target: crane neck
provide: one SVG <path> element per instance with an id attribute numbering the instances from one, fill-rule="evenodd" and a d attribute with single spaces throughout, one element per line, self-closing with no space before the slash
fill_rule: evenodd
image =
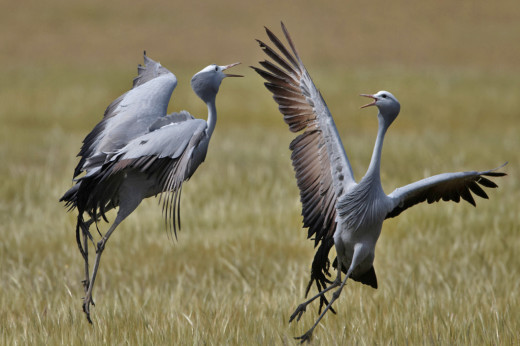
<path id="1" fill-rule="evenodd" d="M 208 113 L 207 124 L 208 126 L 206 131 L 208 136 L 208 139 L 212 134 L 215 128 L 217 119 L 217 112 L 216 107 L 215 96 L 208 101 L 206 103 L 208 109 Z"/>
<path id="2" fill-rule="evenodd" d="M 370 180 L 378 182 L 378 186 L 381 186 L 380 171 L 382 150 L 383 146 L 384 137 L 389 126 L 384 120 L 380 112 L 378 115 L 378 123 L 379 123 L 377 136 L 374 147 L 369 167 L 365 176 L 365 178 L 370 178 Z"/>

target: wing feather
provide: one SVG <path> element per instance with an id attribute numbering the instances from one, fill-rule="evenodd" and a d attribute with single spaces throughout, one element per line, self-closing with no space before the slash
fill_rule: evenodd
<path id="1" fill-rule="evenodd" d="M 177 78 L 159 63 L 147 57 L 145 52 L 144 57 L 145 66 L 138 65 L 138 76 L 134 78 L 132 89 L 120 96 L 107 107 L 103 118 L 85 138 L 79 154 L 80 160 L 74 172 L 74 178 L 84 171 L 89 171 L 93 169 L 98 169 L 105 163 L 106 153 L 115 151 L 123 147 L 133 139 L 149 132 L 150 126 L 160 118 L 166 116 L 166 111 L 173 91 L 177 84 Z"/>
<path id="2" fill-rule="evenodd" d="M 251 66 L 266 81 L 265 86 L 271 93 L 291 132 L 303 132 L 293 140 L 289 147 L 292 152 L 291 157 L 296 179 L 300 192 L 304 228 L 308 228 L 308 238 L 314 237 L 315 244 L 318 248 L 312 265 L 310 287 L 315 280 L 318 288 L 327 286 L 330 262 L 327 255 L 333 243 L 332 238 L 336 225 L 336 212 L 335 205 L 337 197 L 355 183 L 352 170 L 331 115 L 324 101 L 303 64 L 285 27 L 282 22 L 282 29 L 289 46 L 285 45 L 271 30 L 265 28 L 268 37 L 274 48 L 257 39 L 261 48 L 270 60 L 260 62 L 261 68 Z M 331 162 L 336 166 L 332 169 Z"/>
<path id="3" fill-rule="evenodd" d="M 149 197 L 161 193 L 160 201 L 166 223 L 176 236 L 177 231 L 180 227 L 180 193 L 183 182 L 189 179 L 198 166 L 204 160 L 205 154 L 199 156 L 200 160 L 193 160 L 195 150 L 204 150 L 208 147 L 200 149 L 199 145 L 205 137 L 206 121 L 199 119 L 193 119 L 190 115 L 189 120 L 178 122 L 172 122 L 154 131 L 143 135 L 131 141 L 124 147 L 113 153 L 107 154 L 107 160 L 100 170 L 91 176 L 86 176 L 80 179 L 80 187 L 84 192 L 80 195 L 85 196 L 78 206 L 78 210 L 87 212 L 97 220 L 97 215 L 104 217 L 105 211 L 118 205 L 118 189 L 127 171 L 139 171 L 151 177 L 150 181 L 156 182 L 149 192 Z"/>
<path id="4" fill-rule="evenodd" d="M 468 183 L 468 186 L 471 191 L 475 194 L 482 198 L 487 199 L 488 199 L 488 196 L 484 190 L 480 187 L 476 181 L 471 181 L 473 182 Z"/>
<path id="5" fill-rule="evenodd" d="M 481 176 L 478 182 L 480 184 L 486 187 L 490 188 L 494 188 L 498 187 L 498 185 L 492 181 L 488 179 Z"/>
<path id="6" fill-rule="evenodd" d="M 267 28 L 265 28 L 267 34 L 272 43 L 276 44 L 275 45 L 278 49 L 286 58 L 292 65 L 295 69 L 301 69 L 301 63 L 297 62 L 292 53 L 290 53 L 281 41 Z M 282 25 L 282 29 L 288 41 L 291 46 L 291 48 L 294 48 L 291 43 L 293 43 L 292 42 L 288 33 L 285 29 L 283 23 Z M 293 49 L 293 53 L 297 56 L 297 55 L 294 49 Z M 299 57 L 298 60 L 299 61 L 300 61 Z"/>
<path id="7" fill-rule="evenodd" d="M 459 202 L 461 198 L 476 207 L 476 203 L 472 193 L 484 199 L 488 199 L 488 195 L 480 185 L 487 188 L 495 188 L 499 185 L 483 176 L 494 177 L 501 177 L 506 175 L 506 173 L 496 171 L 506 165 L 505 164 L 495 169 L 481 172 L 473 171 L 453 173 L 446 173 L 433 176 L 416 182 L 394 190 L 389 196 L 393 200 L 394 206 L 385 218 L 395 217 L 405 210 L 419 203 L 426 201 L 429 203 L 437 202 L 441 200 Z"/>
<path id="8" fill-rule="evenodd" d="M 291 66 L 277 53 L 270 47 L 259 40 L 257 40 L 257 41 L 266 54 L 289 73 L 293 73 L 294 72 Z M 297 74 L 294 74 L 295 78 L 297 78 Z"/>
<path id="9" fill-rule="evenodd" d="M 297 79 L 294 75 L 290 74 L 287 73 L 280 68 L 269 61 L 260 61 L 259 63 L 267 70 L 271 72 L 273 74 L 277 76 L 283 77 L 283 79 L 288 80 L 290 80 L 294 85 L 298 85 L 299 84 Z"/>
<path id="10" fill-rule="evenodd" d="M 301 94 L 298 89 L 286 88 L 285 86 L 273 84 L 271 83 L 264 83 L 267 89 L 273 93 L 273 95 L 276 95 L 280 97 L 292 97 L 296 99 L 300 99 L 301 98 Z"/>

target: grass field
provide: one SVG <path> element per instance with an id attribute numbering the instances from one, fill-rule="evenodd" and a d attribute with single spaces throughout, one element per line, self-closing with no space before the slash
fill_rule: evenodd
<path id="1" fill-rule="evenodd" d="M 301 228 L 300 203 L 287 148 L 292 138 L 263 83 L 248 66 L 264 58 L 253 38 L 265 38 L 263 24 L 279 33 L 279 20 L 285 21 L 307 66 L 332 111 L 357 178 L 361 178 L 369 162 L 377 126 L 375 110 L 358 110 L 364 101 L 357 94 L 387 89 L 400 99 L 402 113 L 389 130 L 383 151 L 382 178 L 385 191 L 439 172 L 493 168 L 508 160 L 507 177 L 498 180 L 500 188 L 489 192 L 490 200 L 478 200 L 476 210 L 468 204 L 420 205 L 385 223 L 374 260 L 380 286 L 377 291 L 354 283 L 348 284 L 336 306 L 338 314 L 326 316 L 315 332 L 313 344 L 475 344 L 512 345 L 520 343 L 519 179 L 520 145 L 520 26 L 519 6 L 516 1 L 502 1 L 500 5 L 478 1 L 409 3 L 377 1 L 362 5 L 346 5 L 336 0 L 324 5 L 311 1 L 209 2 L 205 5 L 162 1 L 153 3 L 103 2 L 65 3 L 54 1 L 10 2 L 0 16 L 0 61 L 3 69 L 0 91 L 0 345 L 52 344 L 208 344 L 213 345 L 296 344 L 292 337 L 305 332 L 317 316 L 317 306 L 310 308 L 299 323 L 288 325 L 288 317 L 303 299 L 314 248 Z M 205 118 L 205 108 L 188 87 L 191 75 L 210 63 L 244 63 L 234 72 L 246 74 L 246 78 L 224 81 L 218 97 L 219 120 L 206 161 L 184 188 L 181 214 L 183 226 L 177 242 L 168 238 L 157 199 L 146 200 L 118 229 L 107 244 L 94 294 L 93 325 L 88 324 L 81 310 L 83 263 L 74 239 L 75 216 L 56 201 L 69 186 L 82 139 L 101 118 L 106 105 L 129 88 L 144 49 L 176 74 L 179 81 L 170 110 L 186 109 Z"/>

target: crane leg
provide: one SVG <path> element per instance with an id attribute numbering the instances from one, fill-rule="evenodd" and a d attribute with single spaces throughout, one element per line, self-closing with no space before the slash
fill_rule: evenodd
<path id="1" fill-rule="evenodd" d="M 95 305 L 92 297 L 92 293 L 99 266 L 101 255 L 104 249 L 106 243 L 113 232 L 122 220 L 116 217 L 116 219 L 107 232 L 97 244 L 95 261 L 93 269 L 92 277 L 90 279 L 86 278 L 88 284 L 85 295 L 83 303 L 83 310 L 86 315 L 88 322 L 92 324 L 92 321 L 90 317 L 90 304 Z M 87 277 L 88 275 L 88 263 L 86 263 L 86 267 L 85 269 Z"/>
<path id="2" fill-rule="evenodd" d="M 332 295 L 332 297 L 330 301 L 324 310 L 320 315 L 314 324 L 306 333 L 301 336 L 297 337 L 294 338 L 298 340 L 300 340 L 302 344 L 303 343 L 310 340 L 312 336 L 313 331 L 320 321 L 331 307 L 334 302 L 334 301 L 338 299 L 340 295 L 342 290 L 346 283 L 350 275 L 351 271 L 352 270 L 349 270 L 345 278 L 341 284 L 338 290 L 335 291 Z M 331 289 L 332 285 L 328 287 Z M 337 287 L 337 284 L 336 286 L 333 287 Z"/>
<path id="3" fill-rule="evenodd" d="M 81 225 L 82 232 L 83 236 L 83 250 L 85 269 L 85 279 L 81 281 L 84 287 L 85 293 L 87 292 L 89 284 L 89 274 L 88 251 L 88 243 L 89 237 L 92 242 L 94 240 L 93 239 L 89 231 L 89 229 L 91 225 L 94 221 L 94 219 L 90 219 L 90 220 Z M 93 301 L 92 300 L 92 304 L 95 305 Z"/>
<path id="4" fill-rule="evenodd" d="M 350 266 L 346 274 L 345 279 L 341 283 L 340 287 L 333 293 L 330 301 L 324 310 L 313 325 L 306 333 L 299 337 L 295 337 L 295 339 L 299 340 L 303 343 L 310 340 L 312 336 L 313 331 L 319 323 L 329 309 L 331 309 L 332 305 L 339 297 L 348 279 L 351 275 L 353 271 L 366 257 L 368 253 L 367 248 L 362 244 L 358 244 L 354 246 L 354 252 Z M 342 262 L 338 256 L 338 277 L 335 281 L 329 288 L 336 287 L 339 285 L 341 270 Z M 342 253 L 339 247 L 338 255 Z M 321 296 L 321 293 L 325 291 L 320 292 L 317 296 Z"/>
<path id="5" fill-rule="evenodd" d="M 331 290 L 336 287 L 340 286 L 341 282 L 341 271 L 339 268 L 338 273 L 338 274 L 334 282 L 329 286 L 317 294 L 306 301 L 300 304 L 290 317 L 289 323 L 290 323 L 296 318 L 297 322 L 300 320 L 303 314 L 306 310 L 307 305 L 314 301 L 316 299 L 320 297 L 324 296 L 325 293 Z"/>
<path id="6" fill-rule="evenodd" d="M 86 315 L 88 321 L 92 324 L 90 316 L 90 304 L 94 305 L 92 297 L 93 288 L 99 267 L 101 256 L 104 250 L 106 243 L 111 235 L 120 223 L 137 208 L 142 199 L 136 196 L 135 194 L 130 196 L 126 194 L 120 194 L 122 202 L 121 203 L 115 220 L 107 232 L 97 244 L 95 261 L 91 278 L 90 278 L 83 302 L 83 310 Z M 86 271 L 88 270 L 88 266 L 86 266 Z"/>

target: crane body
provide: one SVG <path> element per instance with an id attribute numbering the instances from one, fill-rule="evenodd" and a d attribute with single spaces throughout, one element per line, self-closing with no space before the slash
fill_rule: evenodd
<path id="1" fill-rule="evenodd" d="M 177 230 L 180 226 L 180 197 L 183 183 L 190 178 L 205 159 L 212 134 L 216 125 L 217 115 L 215 100 L 222 80 L 227 77 L 239 77 L 239 75 L 225 74 L 225 70 L 239 63 L 224 66 L 210 65 L 194 75 L 191 82 L 194 92 L 206 103 L 208 110 L 208 120 L 197 119 L 185 110 L 167 115 L 167 107 L 177 83 L 175 75 L 158 63 L 147 57 L 145 52 L 144 57 L 145 66 L 138 65 L 138 76 L 134 79 L 132 89 L 120 96 L 107 107 L 103 118 L 85 138 L 79 154 L 80 160 L 74 172 L 75 184 L 60 198 L 70 210 L 77 209 L 76 241 L 85 263 L 85 269 L 83 309 L 90 324 L 90 306 L 94 304 L 92 293 L 102 253 L 109 238 L 116 228 L 138 207 L 142 200 L 160 194 L 163 212 L 170 229 L 177 235 Z M 102 218 L 107 221 L 106 212 L 118 207 L 116 218 L 96 245 L 88 228 Z M 89 275 L 89 241 L 93 243 L 96 254 L 92 275 Z"/>
<path id="2" fill-rule="evenodd" d="M 321 94 L 316 87 L 304 65 L 286 28 L 282 22 L 282 30 L 290 48 L 267 28 L 266 33 L 273 46 L 257 40 L 261 48 L 269 59 L 260 62 L 262 68 L 250 66 L 265 80 L 265 86 L 271 93 L 290 130 L 295 133 L 302 132 L 290 143 L 291 157 L 302 204 L 303 227 L 308 229 L 308 237 L 313 239 L 317 248 L 311 267 L 311 278 L 306 290 L 306 297 L 314 282 L 319 292 L 298 306 L 289 319 L 299 321 L 309 303 L 320 297 L 319 316 L 311 328 L 299 338 L 302 342 L 309 341 L 315 328 L 329 309 L 334 312 L 332 305 L 339 297 L 349 278 L 374 288 L 378 286 L 374 263 L 376 245 L 385 219 L 396 216 L 412 206 L 425 201 L 432 203 L 441 200 L 458 202 L 462 199 L 475 206 L 473 194 L 483 198 L 489 198 L 482 187 L 493 188 L 498 186 L 488 177 L 500 177 L 506 174 L 495 170 L 445 173 L 426 178 L 397 189 L 387 196 L 383 190 L 380 177 L 381 157 L 384 138 L 388 129 L 400 112 L 400 103 L 389 91 L 380 91 L 373 95 L 360 94 L 374 101 L 360 108 L 378 107 L 378 131 L 370 163 L 366 173 L 360 181 L 356 182 L 351 166 L 332 116 Z M 330 263 L 328 256 L 333 246 L 336 251 L 336 258 L 332 265 L 338 272 L 334 281 L 328 280 Z M 335 288 L 330 301 L 324 295 Z"/>

